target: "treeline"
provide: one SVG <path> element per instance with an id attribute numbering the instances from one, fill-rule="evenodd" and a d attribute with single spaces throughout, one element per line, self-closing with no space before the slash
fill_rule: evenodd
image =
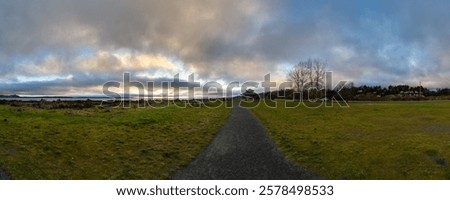
<path id="1" fill-rule="evenodd" d="M 339 100 L 372 101 L 391 101 L 414 100 L 450 100 L 450 88 L 442 88 L 431 89 L 420 86 L 401 85 L 384 87 L 380 86 L 371 86 L 363 85 L 356 88 L 353 83 L 349 83 L 339 91 L 327 90 L 323 89 L 319 91 L 304 91 L 298 92 L 294 89 L 279 90 L 260 94 L 261 97 L 268 99 L 301 99 L 305 100 L 309 99 L 314 100 L 329 100 L 334 99 Z"/>
<path id="2" fill-rule="evenodd" d="M 430 89 L 419 86 L 400 85 L 384 87 L 380 86 L 371 86 L 363 85 L 356 88 L 353 83 L 349 83 L 340 88 L 339 91 L 327 90 L 325 81 L 327 63 L 320 59 L 308 59 L 308 60 L 300 62 L 291 68 L 287 75 L 288 79 L 292 84 L 292 89 L 282 90 L 260 94 L 261 97 L 267 98 L 306 99 L 311 99 L 315 100 L 319 99 L 325 101 L 333 99 L 342 100 L 371 100 L 369 101 L 384 100 L 435 100 L 446 99 L 450 100 L 450 88 L 436 89 Z"/>

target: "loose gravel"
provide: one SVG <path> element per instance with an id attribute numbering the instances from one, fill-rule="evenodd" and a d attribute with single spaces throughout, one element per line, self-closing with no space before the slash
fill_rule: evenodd
<path id="1" fill-rule="evenodd" d="M 188 180 L 284 180 L 293 179 L 297 180 L 304 179 L 322 179 L 304 169 L 295 166 L 284 158 L 284 157 L 277 149 L 274 143 L 269 137 L 263 126 L 249 110 L 235 105 L 232 110 L 230 115 L 225 124 L 218 132 L 208 147 L 193 161 L 186 167 L 173 174 L 172 179 L 179 180 L 187 179 Z"/>

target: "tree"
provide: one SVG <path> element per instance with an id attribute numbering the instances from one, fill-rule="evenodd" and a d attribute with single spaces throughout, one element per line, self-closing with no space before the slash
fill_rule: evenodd
<path id="1" fill-rule="evenodd" d="M 247 99 L 248 98 L 259 99 L 259 95 L 252 89 L 248 89 L 243 93 L 240 95 Z"/>
<path id="2" fill-rule="evenodd" d="M 320 60 L 316 59 L 313 62 L 311 70 L 312 78 L 312 82 L 314 87 L 318 90 L 324 89 L 323 88 L 324 84 L 325 76 L 326 63 Z"/>
<path id="3" fill-rule="evenodd" d="M 300 62 L 289 72 L 288 76 L 288 80 L 292 82 L 294 85 L 294 89 L 298 92 L 302 92 L 303 90 L 303 86 L 307 83 L 311 73 L 311 70 L 308 66 L 306 62 Z"/>
<path id="4" fill-rule="evenodd" d="M 308 60 L 300 62 L 292 68 L 288 75 L 288 80 L 292 82 L 294 86 L 295 91 L 303 93 L 306 85 L 306 90 L 313 90 L 317 92 L 324 88 L 325 73 L 326 67 L 326 63 L 318 59 L 308 59 Z M 318 94 L 313 96 L 318 97 Z"/>

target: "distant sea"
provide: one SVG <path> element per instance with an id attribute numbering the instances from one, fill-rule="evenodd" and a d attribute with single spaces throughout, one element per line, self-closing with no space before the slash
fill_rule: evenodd
<path id="1" fill-rule="evenodd" d="M 66 101 L 85 101 L 89 99 L 89 100 L 96 101 L 102 101 L 113 100 L 112 98 L 104 97 L 0 97 L 0 100 L 13 101 L 39 101 L 43 100 L 48 101 L 59 101 L 57 100 Z M 132 97 L 132 100 L 136 100 L 138 99 L 133 99 Z"/>
<path id="2" fill-rule="evenodd" d="M 45 96 L 39 97 L 1 97 L 0 95 L 0 100 L 13 101 L 39 101 L 43 100 L 48 101 L 59 101 L 57 100 L 66 101 L 85 101 L 89 99 L 89 100 L 96 101 L 103 101 L 114 100 L 114 98 L 110 97 L 49 97 Z M 140 98 L 137 96 L 132 96 L 128 99 L 132 101 L 137 101 L 141 99 L 149 99 L 148 97 Z M 156 100 L 161 99 L 161 97 L 155 97 L 152 99 Z M 173 99 L 173 97 L 168 97 L 169 101 Z M 117 101 L 122 100 L 120 99 L 122 98 L 118 97 Z M 188 99 L 186 98 L 181 98 L 184 99 Z"/>
<path id="3" fill-rule="evenodd" d="M 13 96 L 1 96 L 0 94 L 0 100 L 13 101 L 39 101 L 43 100 L 48 101 L 59 101 L 57 100 L 66 101 L 84 101 L 88 100 L 97 101 L 103 101 L 114 100 L 114 98 L 112 97 L 100 96 L 88 96 L 84 97 L 80 96 L 19 96 L 21 97 Z M 159 100 L 162 98 L 160 97 L 147 97 L 131 96 L 130 95 L 129 100 L 133 101 L 137 101 L 141 99 L 143 99 L 147 100 L 148 99 Z M 186 97 L 180 97 L 179 99 L 185 100 L 189 99 Z M 207 99 L 204 97 L 197 97 L 196 95 L 196 99 Z M 167 99 L 171 100 L 175 99 L 172 97 L 166 97 Z M 209 97 L 212 98 L 224 98 L 222 97 L 218 97 L 214 96 L 216 97 Z M 121 97 L 118 97 L 117 100 L 121 100 Z M 225 98 L 229 98 L 231 97 L 227 97 Z M 125 99 L 123 100 L 127 100 L 129 99 Z"/>

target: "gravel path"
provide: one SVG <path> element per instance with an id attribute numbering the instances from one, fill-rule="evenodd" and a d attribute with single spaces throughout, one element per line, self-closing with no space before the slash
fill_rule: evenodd
<path id="1" fill-rule="evenodd" d="M 294 166 L 284 158 L 282 154 L 278 152 L 274 143 L 269 137 L 261 124 L 248 109 L 234 106 L 229 117 L 224 125 L 219 131 L 209 146 L 193 161 L 185 168 L 175 173 L 172 178 L 178 180 L 182 179 L 197 180 L 237 180 L 241 179 L 248 180 L 258 180 L 275 179 L 279 180 L 294 179 L 320 179 L 320 178 L 303 169 Z"/>

